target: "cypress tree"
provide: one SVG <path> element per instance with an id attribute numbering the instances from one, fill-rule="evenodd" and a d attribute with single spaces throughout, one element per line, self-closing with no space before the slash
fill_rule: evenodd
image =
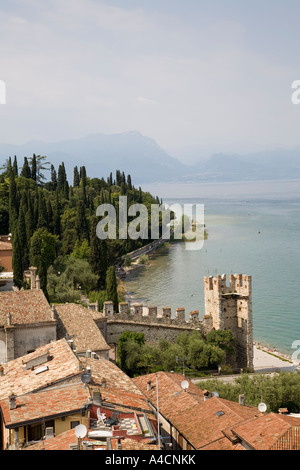
<path id="1" fill-rule="evenodd" d="M 110 266 L 107 271 L 106 276 L 106 300 L 108 301 L 112 301 L 114 306 L 114 311 L 117 312 L 118 310 L 118 301 L 117 284 L 117 280 L 114 266 Z"/>
<path id="2" fill-rule="evenodd" d="M 56 171 L 53 165 L 51 163 L 51 176 L 52 190 L 55 191 L 57 186 L 57 176 Z"/>
<path id="3" fill-rule="evenodd" d="M 55 206 L 54 204 L 53 215 L 53 230 L 54 234 L 60 236 L 61 234 L 61 230 L 60 211 L 60 205 L 58 191 L 56 191 Z"/>
<path id="4" fill-rule="evenodd" d="M 83 239 L 87 239 L 89 242 L 89 233 L 88 222 L 87 220 L 85 207 L 84 203 L 82 199 L 81 198 L 78 202 L 77 206 L 76 223 L 76 229 L 79 241 L 83 241 Z"/>
<path id="5" fill-rule="evenodd" d="M 13 233 L 12 240 L 13 253 L 12 256 L 13 277 L 13 281 L 15 286 L 20 289 L 23 287 L 23 279 L 24 273 L 23 256 L 22 243 L 21 236 L 19 228 L 19 224 L 18 223 Z"/>
<path id="6" fill-rule="evenodd" d="M 46 204 L 43 192 L 42 190 L 39 191 L 38 200 L 38 219 L 37 228 L 48 228 L 48 217 Z"/>
<path id="7" fill-rule="evenodd" d="M 127 184 L 128 190 L 131 190 L 132 188 L 132 184 L 131 177 L 130 173 L 127 177 Z"/>
<path id="8" fill-rule="evenodd" d="M 18 214 L 18 201 L 17 188 L 15 178 L 15 176 L 12 170 L 10 170 L 9 185 L 9 229 L 12 234 L 16 226 Z"/>
<path id="9" fill-rule="evenodd" d="M 80 169 L 80 173 L 82 189 L 82 196 L 84 204 L 85 206 L 87 201 L 86 192 L 86 170 L 85 166 L 82 166 Z"/>
<path id="10" fill-rule="evenodd" d="M 106 276 L 107 266 L 108 262 L 107 247 L 106 240 L 100 240 L 97 236 L 96 231 L 97 223 L 97 219 L 93 218 L 91 231 L 90 238 L 90 258 L 89 260 L 93 273 L 97 275 L 98 279 L 97 286 L 98 289 L 102 289 L 105 288 Z"/>
<path id="11" fill-rule="evenodd" d="M 57 185 L 59 192 L 64 193 L 65 189 L 65 183 L 67 180 L 65 168 L 63 161 L 61 165 L 59 165 L 58 172 Z"/>
<path id="12" fill-rule="evenodd" d="M 14 173 L 17 178 L 18 175 L 18 169 L 17 158 L 15 154 L 14 159 L 14 160 L 12 168 Z"/>
<path id="13" fill-rule="evenodd" d="M 78 187 L 80 183 L 80 178 L 78 168 L 76 165 L 74 168 L 74 169 L 73 187 Z"/>
<path id="14" fill-rule="evenodd" d="M 38 180 L 37 179 L 37 165 L 36 156 L 34 153 L 32 158 L 31 165 L 31 176 L 34 181 Z"/>
<path id="15" fill-rule="evenodd" d="M 28 161 L 27 157 L 24 157 L 24 162 L 20 176 L 21 176 L 25 178 L 31 178 L 31 170 Z"/>
<path id="16" fill-rule="evenodd" d="M 33 212 L 32 201 L 30 196 L 30 192 L 28 190 L 27 195 L 27 210 L 25 216 L 25 217 L 26 239 L 29 241 L 35 229 L 34 220 L 34 216 Z"/>

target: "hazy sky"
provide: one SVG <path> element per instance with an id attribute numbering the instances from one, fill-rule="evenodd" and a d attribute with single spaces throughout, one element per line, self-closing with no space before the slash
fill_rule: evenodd
<path id="1" fill-rule="evenodd" d="M 165 150 L 183 160 L 196 155 L 203 156 L 211 152 L 245 152 L 281 146 L 286 147 L 300 145 L 300 107 L 291 103 L 292 82 L 300 79 L 300 0 L 74 0 L 0 0 L 0 79 L 6 83 L 6 105 L 0 104 L 0 142 L 24 143 L 35 138 L 49 142 L 80 137 L 92 133 L 108 134 L 136 130 L 156 140 Z"/>

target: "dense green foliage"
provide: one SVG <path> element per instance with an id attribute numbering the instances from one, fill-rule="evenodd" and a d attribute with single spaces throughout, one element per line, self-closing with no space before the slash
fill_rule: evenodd
<path id="1" fill-rule="evenodd" d="M 29 159 L 25 157 L 23 166 L 19 169 L 16 157 L 8 159 L 1 169 L 0 180 L 0 234 L 12 233 L 13 241 L 13 260 L 14 282 L 19 288 L 26 287 L 22 273 L 31 265 L 36 265 L 41 281 L 41 288 L 52 302 L 79 300 L 81 291 L 87 295 L 99 295 L 102 300 L 106 300 L 106 294 L 111 295 L 116 309 L 118 300 L 116 293 L 116 281 L 112 266 L 116 265 L 123 255 L 140 247 L 152 240 L 112 239 L 100 240 L 96 235 L 96 227 L 99 220 L 96 216 L 96 208 L 103 203 L 112 203 L 116 212 L 116 220 L 118 225 L 118 200 L 120 195 L 127 195 L 128 207 L 136 203 L 144 204 L 150 210 L 151 204 L 160 204 L 159 199 L 133 186 L 130 175 L 126 176 L 117 169 L 115 179 L 111 173 L 107 179 L 87 176 L 85 167 L 74 167 L 73 184 L 68 181 L 64 163 L 59 164 L 58 172 L 42 155 L 34 155 Z"/>
<path id="2" fill-rule="evenodd" d="M 117 362 L 120 368 L 130 376 L 140 375 L 161 370 L 170 371 L 172 370 L 181 372 L 190 370 L 192 372 L 204 371 L 208 369 L 216 369 L 223 364 L 226 358 L 226 351 L 233 352 L 235 341 L 231 332 L 227 331 L 220 331 L 217 337 L 214 335 L 208 336 L 204 339 L 200 331 L 196 330 L 191 333 L 185 332 L 178 336 L 175 343 L 171 343 L 164 339 L 160 340 L 157 347 L 145 343 L 143 334 L 133 333 L 127 331 L 120 336 L 117 349 Z"/>
<path id="3" fill-rule="evenodd" d="M 273 376 L 258 374 L 252 377 L 247 374 L 244 374 L 235 380 L 233 384 L 225 384 L 217 379 L 201 382 L 200 388 L 218 392 L 220 397 L 226 399 L 237 402 L 241 394 L 245 395 L 245 401 L 246 405 L 256 406 L 263 401 L 267 406 L 267 411 L 277 413 L 280 408 L 288 408 L 289 413 L 299 413 L 300 409 L 300 372 L 287 372 L 281 371 L 280 373 Z"/>

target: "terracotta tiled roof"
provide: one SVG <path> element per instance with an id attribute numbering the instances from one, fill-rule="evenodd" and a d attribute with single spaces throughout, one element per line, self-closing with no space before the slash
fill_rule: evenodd
<path id="1" fill-rule="evenodd" d="M 81 361 L 85 368 L 87 366 L 91 368 L 92 376 L 94 382 L 100 385 L 105 377 L 107 389 L 119 391 L 119 392 L 132 393 L 136 395 L 143 396 L 143 395 L 139 388 L 132 379 L 127 376 L 117 365 L 112 362 L 102 358 L 97 359 L 89 358 L 82 358 Z"/>
<path id="2" fill-rule="evenodd" d="M 77 353 L 82 353 L 88 350 L 94 351 L 109 350 L 110 348 L 106 342 L 102 334 L 94 321 L 92 311 L 77 304 L 71 303 L 69 304 L 56 305 L 55 309 L 64 328 L 68 334 L 73 340 Z"/>
<path id="3" fill-rule="evenodd" d="M 7 316 L 10 312 L 12 324 L 16 324 L 20 325 L 54 321 L 52 319 L 52 312 L 50 307 L 42 290 L 24 290 L 22 291 L 6 291 L 0 292 L 0 326 L 7 325 Z"/>
<path id="4" fill-rule="evenodd" d="M 115 390 L 109 390 L 101 388 L 101 394 L 104 405 L 109 404 L 113 404 L 117 410 L 124 410 L 133 409 L 143 411 L 146 413 L 152 413 L 152 410 L 146 398 L 146 397 L 133 393 L 127 393 L 123 391 Z"/>
<path id="5" fill-rule="evenodd" d="M 83 384 L 74 384 L 66 386 L 62 386 L 55 388 L 21 396 L 16 398 L 16 409 L 10 410 L 9 407 L 9 399 L 3 400 L 0 403 L 6 427 L 14 427 L 19 424 L 63 414 L 71 414 L 82 407 L 88 400 L 90 395 L 88 388 L 83 387 Z"/>
<path id="6" fill-rule="evenodd" d="M 54 450 L 69 450 L 70 444 L 77 444 L 77 439 L 75 433 L 73 429 L 57 435 L 53 438 L 43 441 L 42 441 L 21 450 L 45 450 L 49 451 Z M 150 444 L 147 440 L 140 441 L 128 439 L 122 439 L 122 450 L 159 450 L 157 445 Z M 111 444 L 112 450 L 116 450 L 118 439 L 111 439 Z M 94 449 L 101 447 L 105 449 L 106 446 L 100 446 L 94 441 Z M 88 443 L 92 443 L 91 439 Z"/>
<path id="7" fill-rule="evenodd" d="M 12 244 L 8 242 L 0 241 L 0 251 L 11 251 L 12 249 Z"/>
<path id="8" fill-rule="evenodd" d="M 34 352 L 3 364 L 3 369 L 4 375 L 0 377 L 0 400 L 7 398 L 12 391 L 17 396 L 32 392 L 36 390 L 41 389 L 62 380 L 82 373 L 79 369 L 79 361 L 69 346 L 66 340 L 62 339 L 39 348 Z M 38 368 L 32 369 L 26 369 L 26 363 L 31 360 L 38 358 L 47 353 L 48 350 L 51 359 L 43 364 L 48 369 L 40 373 L 36 373 Z"/>
<path id="9" fill-rule="evenodd" d="M 49 451 L 54 450 L 70 450 L 69 448 L 70 444 L 77 445 L 77 438 L 74 429 L 70 430 L 62 433 L 52 438 L 38 442 L 38 443 L 31 445 L 20 450 L 31 450 L 29 451 L 38 450 L 45 450 Z"/>
<path id="10" fill-rule="evenodd" d="M 250 446 L 256 450 L 269 450 L 276 445 L 277 442 L 293 427 L 287 417 L 273 413 L 268 413 L 239 424 L 231 428 L 233 434 Z M 298 446 L 300 445 L 300 441 L 298 441 Z M 298 428 L 299 430 L 300 423 L 299 422 Z M 299 446 L 297 450 L 300 450 Z"/>
<path id="11" fill-rule="evenodd" d="M 123 439 L 121 440 L 122 450 L 126 451 L 131 450 L 159 450 L 159 446 L 158 445 L 150 444 L 150 443 L 146 441 L 142 441 L 127 439 Z M 113 439 L 111 440 L 112 450 L 116 450 L 117 443 L 118 439 Z"/>
<path id="12" fill-rule="evenodd" d="M 190 443 L 194 448 L 199 449 L 220 440 L 220 445 L 224 445 L 222 430 L 239 423 L 258 414 L 258 410 L 253 407 L 243 406 L 214 396 L 206 401 L 203 398 L 203 391 L 196 391 L 195 386 L 189 381 L 190 386 L 187 391 L 183 391 L 180 384 L 184 377 L 180 376 L 175 379 L 172 374 L 167 374 L 161 371 L 158 376 L 159 408 L 160 412 Z M 139 387 L 143 393 L 147 396 L 154 406 L 156 406 L 156 374 L 149 375 L 135 378 L 134 381 Z M 147 392 L 147 383 L 151 380 L 152 389 Z"/>

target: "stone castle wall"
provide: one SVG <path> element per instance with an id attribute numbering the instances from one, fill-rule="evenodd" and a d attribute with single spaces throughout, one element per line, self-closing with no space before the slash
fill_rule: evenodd
<path id="1" fill-rule="evenodd" d="M 163 338 L 173 342 L 179 334 L 185 331 L 199 330 L 204 337 L 209 332 L 213 330 L 231 330 L 236 340 L 236 353 L 234 357 L 229 358 L 229 362 L 234 370 L 253 368 L 253 335 L 252 312 L 252 276 L 238 274 L 229 276 L 228 286 L 226 276 L 204 277 L 205 315 L 201 319 L 198 311 L 191 312 L 187 320 L 185 308 L 178 308 L 173 313 L 171 307 L 163 307 L 160 312 L 157 306 L 147 306 L 137 303 L 130 306 L 128 302 L 119 303 L 118 313 L 114 311 L 113 302 L 104 302 L 102 314 L 96 322 L 103 333 L 108 344 L 116 345 L 121 334 L 127 331 L 143 333 L 147 342 L 154 343 Z M 96 304 L 89 306 L 98 310 Z"/>

